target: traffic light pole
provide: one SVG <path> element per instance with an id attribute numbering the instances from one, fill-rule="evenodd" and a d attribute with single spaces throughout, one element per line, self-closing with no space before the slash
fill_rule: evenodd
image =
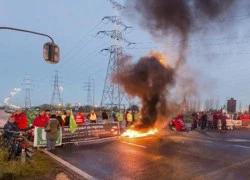
<path id="1" fill-rule="evenodd" d="M 21 29 L 9 27 L 0 27 L 0 29 L 6 30 L 10 30 L 23 32 L 39 35 L 44 36 L 49 38 L 52 42 L 54 45 L 54 41 L 52 37 L 48 35 L 45 34 L 32 31 Z"/>

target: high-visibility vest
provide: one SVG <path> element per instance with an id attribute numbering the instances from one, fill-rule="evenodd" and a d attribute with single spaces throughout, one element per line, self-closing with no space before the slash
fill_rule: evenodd
<path id="1" fill-rule="evenodd" d="M 117 112 L 116 115 L 118 121 L 123 121 L 123 116 L 122 112 Z"/>
<path id="2" fill-rule="evenodd" d="M 139 113 L 135 113 L 134 116 L 134 120 L 139 120 L 140 118 L 140 114 Z"/>
<path id="3" fill-rule="evenodd" d="M 132 114 L 131 113 L 127 113 L 127 121 L 132 122 L 133 118 Z"/>
<path id="4" fill-rule="evenodd" d="M 91 112 L 90 116 L 90 120 L 96 120 L 97 118 L 95 113 L 92 114 Z"/>

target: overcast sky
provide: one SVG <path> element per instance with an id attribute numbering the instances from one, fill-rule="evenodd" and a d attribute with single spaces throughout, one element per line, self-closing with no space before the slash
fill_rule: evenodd
<path id="1" fill-rule="evenodd" d="M 106 0 L 76 0 L 72 1 L 60 0 L 46 0 L 40 1 L 26 0 L 22 1 L 10 0 L 0 0 L 0 17 L 1 26 L 7 26 L 30 30 L 48 34 L 54 38 L 56 44 L 60 47 L 61 57 L 60 63 L 53 65 L 48 64 L 43 60 L 42 53 L 43 44 L 50 40 L 45 37 L 11 31 L 2 30 L 0 34 L 0 50 L 1 60 L 0 81 L 1 85 L 0 92 L 0 104 L 7 97 L 14 88 L 23 88 L 22 84 L 26 74 L 30 74 L 30 77 L 33 81 L 31 96 L 32 105 L 46 103 L 50 103 L 53 90 L 53 78 L 55 69 L 59 71 L 60 80 L 60 84 L 63 88 L 63 94 L 64 102 L 74 103 L 75 102 L 86 103 L 86 92 L 83 87 L 89 77 L 94 78 L 95 86 L 95 104 L 100 104 L 109 57 L 107 54 L 98 53 L 103 49 L 108 48 L 112 43 L 111 38 L 95 36 L 98 31 L 107 30 L 112 30 L 113 26 L 111 23 L 106 24 L 101 21 L 103 17 L 115 15 L 111 4 Z M 235 97 L 245 108 L 250 102 L 250 49 L 249 45 L 250 35 L 250 19 L 249 4 L 244 0 L 239 0 L 240 7 L 234 15 L 226 15 L 221 19 L 211 24 L 203 26 L 203 30 L 191 36 L 188 51 L 188 66 L 195 75 L 199 82 L 199 99 L 212 98 L 219 98 L 221 104 L 224 104 L 228 98 Z M 145 55 L 151 50 L 159 50 L 165 53 L 168 59 L 174 59 L 175 56 L 173 52 L 178 48 L 178 43 L 170 41 L 166 43 L 153 38 L 145 31 L 139 27 L 135 21 L 130 21 L 126 13 L 125 11 L 122 16 L 125 24 L 134 28 L 125 33 L 126 39 L 137 44 L 129 48 L 125 48 L 124 52 L 128 53 L 137 59 L 141 56 Z M 20 105 L 24 103 L 24 91 L 21 91 L 18 96 Z"/>

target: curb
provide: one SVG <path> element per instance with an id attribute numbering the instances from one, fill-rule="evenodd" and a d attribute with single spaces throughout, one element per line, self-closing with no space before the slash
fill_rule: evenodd
<path id="1" fill-rule="evenodd" d="M 49 156 L 64 166 L 68 168 L 66 169 L 71 169 L 69 170 L 77 174 L 80 179 L 96 180 L 97 180 L 97 179 L 85 172 L 71 164 L 62 159 L 46 150 L 39 150 L 41 151 Z M 75 177 L 75 174 L 74 175 Z"/>

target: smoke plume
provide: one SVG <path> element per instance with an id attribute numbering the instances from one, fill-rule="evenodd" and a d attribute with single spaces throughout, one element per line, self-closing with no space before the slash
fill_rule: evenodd
<path id="1" fill-rule="evenodd" d="M 156 52 L 152 52 L 148 56 L 142 57 L 135 65 L 131 61 L 131 57 L 127 56 L 119 61 L 120 63 L 124 63 L 123 66 L 117 66 L 121 68 L 113 75 L 113 82 L 121 84 L 126 92 L 131 96 L 135 96 L 140 98 L 142 105 L 142 111 L 141 109 L 142 117 L 142 122 L 145 128 L 152 127 L 157 119 L 161 116 L 165 116 L 167 111 L 166 100 L 166 93 L 168 88 L 174 84 L 174 69 L 165 63 L 166 61 L 160 53 Z"/>
<path id="2" fill-rule="evenodd" d="M 133 18 L 136 17 L 141 25 L 145 28 L 154 36 L 162 37 L 162 38 L 175 35 L 180 38 L 181 41 L 179 51 L 179 57 L 176 62 L 176 69 L 185 62 L 185 58 L 186 48 L 188 41 L 189 34 L 194 31 L 198 30 L 200 25 L 206 24 L 213 20 L 217 18 L 224 12 L 228 11 L 231 6 L 235 0 L 135 0 L 129 1 L 128 6 L 132 8 L 132 12 L 135 12 Z"/>
<path id="3" fill-rule="evenodd" d="M 174 67 L 170 67 L 169 65 L 163 65 L 165 60 L 160 53 L 151 53 L 147 56 L 140 58 L 136 64 L 131 63 L 131 57 L 126 57 L 121 59 L 120 63 L 124 63 L 116 71 L 113 75 L 113 82 L 121 84 L 126 92 L 131 96 L 136 96 L 140 98 L 142 105 L 142 120 L 143 126 L 147 128 L 154 126 L 156 119 L 166 115 L 168 111 L 167 102 L 167 97 L 169 90 L 175 83 L 176 77 L 176 73 L 185 62 L 186 50 L 189 37 L 189 34 L 199 29 L 199 24 L 205 24 L 219 17 L 224 12 L 230 8 L 234 0 L 134 0 L 129 2 L 128 0 L 127 7 L 133 7 L 130 9 L 133 13 L 133 18 L 139 20 L 140 25 L 145 29 L 149 31 L 151 35 L 164 39 L 167 37 L 177 36 L 180 40 L 180 47 L 178 51 L 179 55 Z"/>

